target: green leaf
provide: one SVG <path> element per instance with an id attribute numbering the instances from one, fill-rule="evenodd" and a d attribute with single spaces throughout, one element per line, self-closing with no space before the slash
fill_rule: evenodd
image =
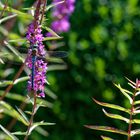
<path id="1" fill-rule="evenodd" d="M 135 108 L 134 112 L 134 116 L 135 114 L 139 114 L 140 112 L 140 110 L 136 110 Z"/>
<path id="2" fill-rule="evenodd" d="M 132 104 L 133 100 L 132 99 L 128 94 L 126 91 L 128 90 L 126 90 L 122 88 L 121 88 L 120 84 L 116 85 L 118 84 L 114 84 L 121 92 L 125 97 L 129 99 L 130 104 Z"/>
<path id="3" fill-rule="evenodd" d="M 4 64 L 3 60 L 0 58 L 0 63 Z"/>
<path id="4" fill-rule="evenodd" d="M 0 101 L 0 109 L 3 109 L 3 113 L 4 113 L 14 118 L 15 118 L 21 122 L 26 125 L 28 125 L 28 123 L 16 110 L 11 106 L 5 102 L 4 101 Z"/>
<path id="5" fill-rule="evenodd" d="M 129 110 L 117 105 L 107 103 L 101 102 L 98 101 L 93 98 L 94 101 L 98 104 L 102 106 L 114 109 L 118 110 L 123 111 L 130 114 L 130 111 Z"/>
<path id="6" fill-rule="evenodd" d="M 0 81 L 0 87 L 4 87 L 8 85 L 13 84 L 13 81 L 8 81 L 4 80 L 6 81 Z"/>
<path id="7" fill-rule="evenodd" d="M 18 138 L 11 133 L 1 125 L 0 124 L 0 128 L 13 140 L 18 140 Z"/>
<path id="8" fill-rule="evenodd" d="M 21 60 L 23 63 L 25 60 L 19 52 L 12 46 L 7 42 L 5 40 L 4 43 L 16 56 L 17 56 L 19 60 Z"/>
<path id="9" fill-rule="evenodd" d="M 15 132 L 12 132 L 13 135 L 26 135 L 27 132 L 24 132 L 19 131 Z"/>
<path id="10" fill-rule="evenodd" d="M 18 111 L 26 121 L 27 122 L 29 123 L 29 121 L 27 117 L 23 111 L 19 108 L 16 106 L 16 107 Z"/>
<path id="11" fill-rule="evenodd" d="M 50 34 L 54 36 L 52 37 L 55 37 L 62 38 L 50 28 L 45 26 L 46 27 L 42 27 L 46 30 L 50 33 L 52 33 Z"/>
<path id="12" fill-rule="evenodd" d="M 45 87 L 45 91 L 46 95 L 47 95 L 53 99 L 57 99 L 57 97 L 54 92 L 49 89 L 50 88 Z"/>
<path id="13" fill-rule="evenodd" d="M 13 84 L 14 84 L 14 85 L 19 83 L 22 82 L 27 81 L 29 78 L 29 76 L 24 76 L 26 77 L 22 77 L 15 80 Z"/>
<path id="14" fill-rule="evenodd" d="M 23 18 L 32 20 L 34 18 L 29 14 L 25 13 L 15 9 L 8 6 L 5 8 L 5 11 L 10 12 L 17 14 L 17 16 L 19 16 Z M 0 1 L 0 11 L 2 11 L 4 7 L 4 6 Z"/>
<path id="15" fill-rule="evenodd" d="M 7 16 L 1 19 L 0 20 L 0 24 L 5 21 L 15 17 L 18 15 L 16 14 L 8 16 Z"/>
<path id="16" fill-rule="evenodd" d="M 90 125 L 86 125 L 84 126 L 90 129 L 96 130 L 105 131 L 109 132 L 116 133 L 124 135 L 128 135 L 127 132 L 126 132 L 122 130 L 117 129 L 112 127 L 104 126 L 100 126 Z"/>
<path id="17" fill-rule="evenodd" d="M 64 38 L 62 37 L 45 37 L 43 41 L 44 41 L 57 40 Z"/>
<path id="18" fill-rule="evenodd" d="M 44 136 L 48 136 L 49 135 L 47 131 L 42 128 L 42 127 L 39 126 L 35 128 L 35 132 L 36 131 L 42 135 Z"/>
<path id="19" fill-rule="evenodd" d="M 3 87 L 11 84 L 15 85 L 21 82 L 27 81 L 29 78 L 29 76 L 24 76 L 26 77 L 22 77 L 15 80 L 13 84 L 13 81 L 10 80 L 6 81 L 7 80 L 3 81 L 0 81 L 0 86 Z"/>
<path id="20" fill-rule="evenodd" d="M 138 100 L 134 102 L 134 105 L 136 105 L 140 104 L 140 100 Z"/>
<path id="21" fill-rule="evenodd" d="M 140 120 L 138 119 L 134 119 L 133 118 L 132 123 L 140 124 Z"/>
<path id="22" fill-rule="evenodd" d="M 134 86 L 136 86 L 136 83 L 126 77 L 125 77 L 130 83 L 131 84 Z"/>
<path id="23" fill-rule="evenodd" d="M 51 125 L 55 125 L 55 123 L 49 123 L 41 121 L 41 122 L 34 123 L 30 129 L 29 132 L 29 136 L 31 133 L 36 127 L 44 125 L 46 126 Z"/>
<path id="24" fill-rule="evenodd" d="M 140 129 L 136 129 L 131 131 L 131 136 L 137 135 L 140 134 Z"/>
<path id="25" fill-rule="evenodd" d="M 59 1 L 61 2 L 56 2 L 47 6 L 46 9 L 47 11 L 52 8 L 56 6 L 65 2 L 66 1 Z"/>
<path id="26" fill-rule="evenodd" d="M 105 140 L 113 140 L 113 139 L 105 136 L 101 136 L 102 139 Z"/>
<path id="27" fill-rule="evenodd" d="M 120 115 L 114 114 L 113 114 L 106 112 L 103 108 L 103 111 L 105 114 L 107 116 L 114 119 L 118 119 L 126 122 L 127 123 L 129 123 L 129 119 L 126 118 Z"/>
<path id="28" fill-rule="evenodd" d="M 24 38 L 20 39 L 13 39 L 15 40 L 11 39 L 13 40 L 8 40 L 9 43 L 18 43 L 16 42 L 25 43 L 27 40 Z"/>
<path id="29" fill-rule="evenodd" d="M 27 98 L 24 96 L 18 94 L 12 93 L 10 93 L 6 95 L 6 99 L 7 98 L 15 100 L 24 102 L 28 104 L 30 103 L 28 98 Z M 37 102 L 37 103 L 41 103 L 42 105 L 42 106 L 50 108 L 52 108 L 53 104 L 43 99 L 39 99 L 38 97 Z M 0 95 L 4 94 L 3 93 L 3 91 L 0 91 Z"/>
<path id="30" fill-rule="evenodd" d="M 54 64 L 56 65 L 52 65 L 48 66 L 48 70 L 46 71 L 51 71 L 62 70 L 66 70 L 67 69 L 67 65 Z"/>

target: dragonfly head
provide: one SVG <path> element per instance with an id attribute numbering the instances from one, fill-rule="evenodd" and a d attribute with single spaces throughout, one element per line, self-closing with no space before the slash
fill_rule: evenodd
<path id="1" fill-rule="evenodd" d="M 35 44 L 31 47 L 32 51 L 32 54 L 35 55 L 36 55 L 37 51 L 37 49 L 38 45 L 36 44 Z"/>

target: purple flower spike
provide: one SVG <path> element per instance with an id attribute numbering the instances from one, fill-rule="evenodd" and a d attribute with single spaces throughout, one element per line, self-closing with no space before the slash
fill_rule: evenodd
<path id="1" fill-rule="evenodd" d="M 44 98 L 45 96 L 44 91 L 45 85 L 47 82 L 46 78 L 45 74 L 46 76 L 47 67 L 47 63 L 40 59 L 36 59 L 36 61 L 34 63 L 34 75 L 32 76 L 33 73 L 30 74 L 30 78 L 28 82 L 28 91 L 32 91 L 32 90 L 36 92 L 37 92 L 37 93 L 39 97 L 43 97 Z M 46 52 L 45 51 L 44 47 L 43 42 L 42 42 L 44 38 L 41 32 L 42 32 L 41 27 L 38 25 L 36 29 L 34 29 L 34 25 L 33 23 L 29 25 L 28 30 L 26 36 L 27 40 L 29 41 L 31 46 L 28 51 L 28 58 L 26 64 L 30 70 L 31 69 L 33 71 L 32 67 L 33 65 L 32 56 L 33 58 L 32 50 L 33 52 L 32 47 L 35 45 L 37 45 L 36 52 L 37 53 L 35 57 L 41 56 L 42 57 L 44 56 Z"/>

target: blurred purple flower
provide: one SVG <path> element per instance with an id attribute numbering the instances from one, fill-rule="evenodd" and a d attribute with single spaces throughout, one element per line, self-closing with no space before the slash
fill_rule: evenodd
<path id="1" fill-rule="evenodd" d="M 73 12 L 75 8 L 75 0 L 67 0 L 65 1 L 61 4 L 58 5 L 53 8 L 52 15 L 54 20 L 51 25 L 52 30 L 53 30 L 57 33 L 68 32 L 70 28 L 70 24 L 69 20 L 70 16 Z M 61 2 L 61 0 L 53 0 L 53 3 Z M 49 35 L 51 34 L 46 34 Z"/>

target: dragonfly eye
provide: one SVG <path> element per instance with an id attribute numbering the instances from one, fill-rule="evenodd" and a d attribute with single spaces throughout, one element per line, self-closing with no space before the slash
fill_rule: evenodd
<path id="1" fill-rule="evenodd" d="M 35 50 L 38 46 L 39 45 L 35 44 L 33 46 L 33 50 L 35 47 Z"/>

